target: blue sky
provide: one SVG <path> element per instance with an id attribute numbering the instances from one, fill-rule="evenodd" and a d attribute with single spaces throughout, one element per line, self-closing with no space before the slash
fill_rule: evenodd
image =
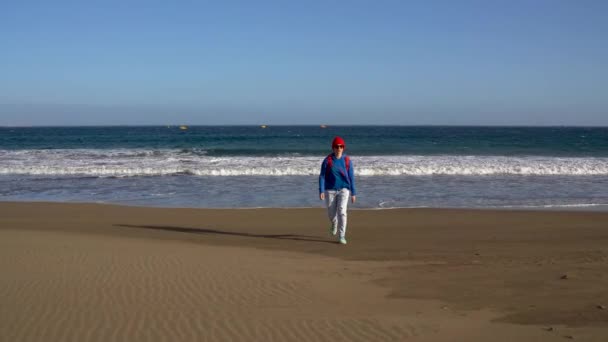
<path id="1" fill-rule="evenodd" d="M 341 124 L 552 125 L 608 125 L 608 1 L 581 0 L 489 1 L 146 1 L 26 1 L 0 2 L 0 125 L 193 124 Z"/>

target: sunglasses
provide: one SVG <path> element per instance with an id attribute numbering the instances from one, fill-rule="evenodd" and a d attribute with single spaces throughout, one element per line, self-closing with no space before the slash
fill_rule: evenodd
<path id="1" fill-rule="evenodd" d="M 334 145 L 334 148 L 343 149 L 344 147 L 344 145 Z"/>

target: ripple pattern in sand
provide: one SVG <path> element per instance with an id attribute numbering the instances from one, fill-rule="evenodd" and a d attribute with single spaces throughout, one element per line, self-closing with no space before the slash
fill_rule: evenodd
<path id="1" fill-rule="evenodd" d="M 23 232 L 2 230 L 0 248 L 10 258 L 0 258 L 0 270 L 3 275 L 0 281 L 0 341 L 304 341 L 396 341 L 434 330 L 393 314 L 381 315 L 371 307 L 368 314 L 352 309 L 358 305 L 336 297 L 341 292 L 314 281 L 306 281 L 297 270 L 306 268 L 310 260 L 298 259 L 274 263 L 271 255 L 253 250 L 187 244 L 171 241 L 144 240 L 50 232 Z M 336 288 L 348 286 L 346 278 L 339 277 L 331 281 Z M 333 270 L 322 270 L 327 275 Z M 361 293 L 362 298 L 370 293 Z"/>

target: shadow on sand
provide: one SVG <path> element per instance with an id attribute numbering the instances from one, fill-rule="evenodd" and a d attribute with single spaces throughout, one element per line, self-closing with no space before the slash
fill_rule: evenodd
<path id="1" fill-rule="evenodd" d="M 292 240 L 299 241 L 304 241 L 328 243 L 336 243 L 335 241 L 323 240 L 316 236 L 299 235 L 289 234 L 258 234 L 235 232 L 201 228 L 192 228 L 168 226 L 138 225 L 116 224 L 113 226 L 130 228 L 145 229 L 157 230 L 195 234 L 208 234 L 223 235 L 270 239 Z"/>

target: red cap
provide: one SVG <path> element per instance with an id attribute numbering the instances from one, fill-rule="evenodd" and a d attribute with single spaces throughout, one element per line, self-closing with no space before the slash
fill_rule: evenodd
<path id="1" fill-rule="evenodd" d="M 337 136 L 333 139 L 332 144 L 332 148 L 338 145 L 343 145 L 345 149 L 345 143 L 344 139 L 338 136 Z"/>

